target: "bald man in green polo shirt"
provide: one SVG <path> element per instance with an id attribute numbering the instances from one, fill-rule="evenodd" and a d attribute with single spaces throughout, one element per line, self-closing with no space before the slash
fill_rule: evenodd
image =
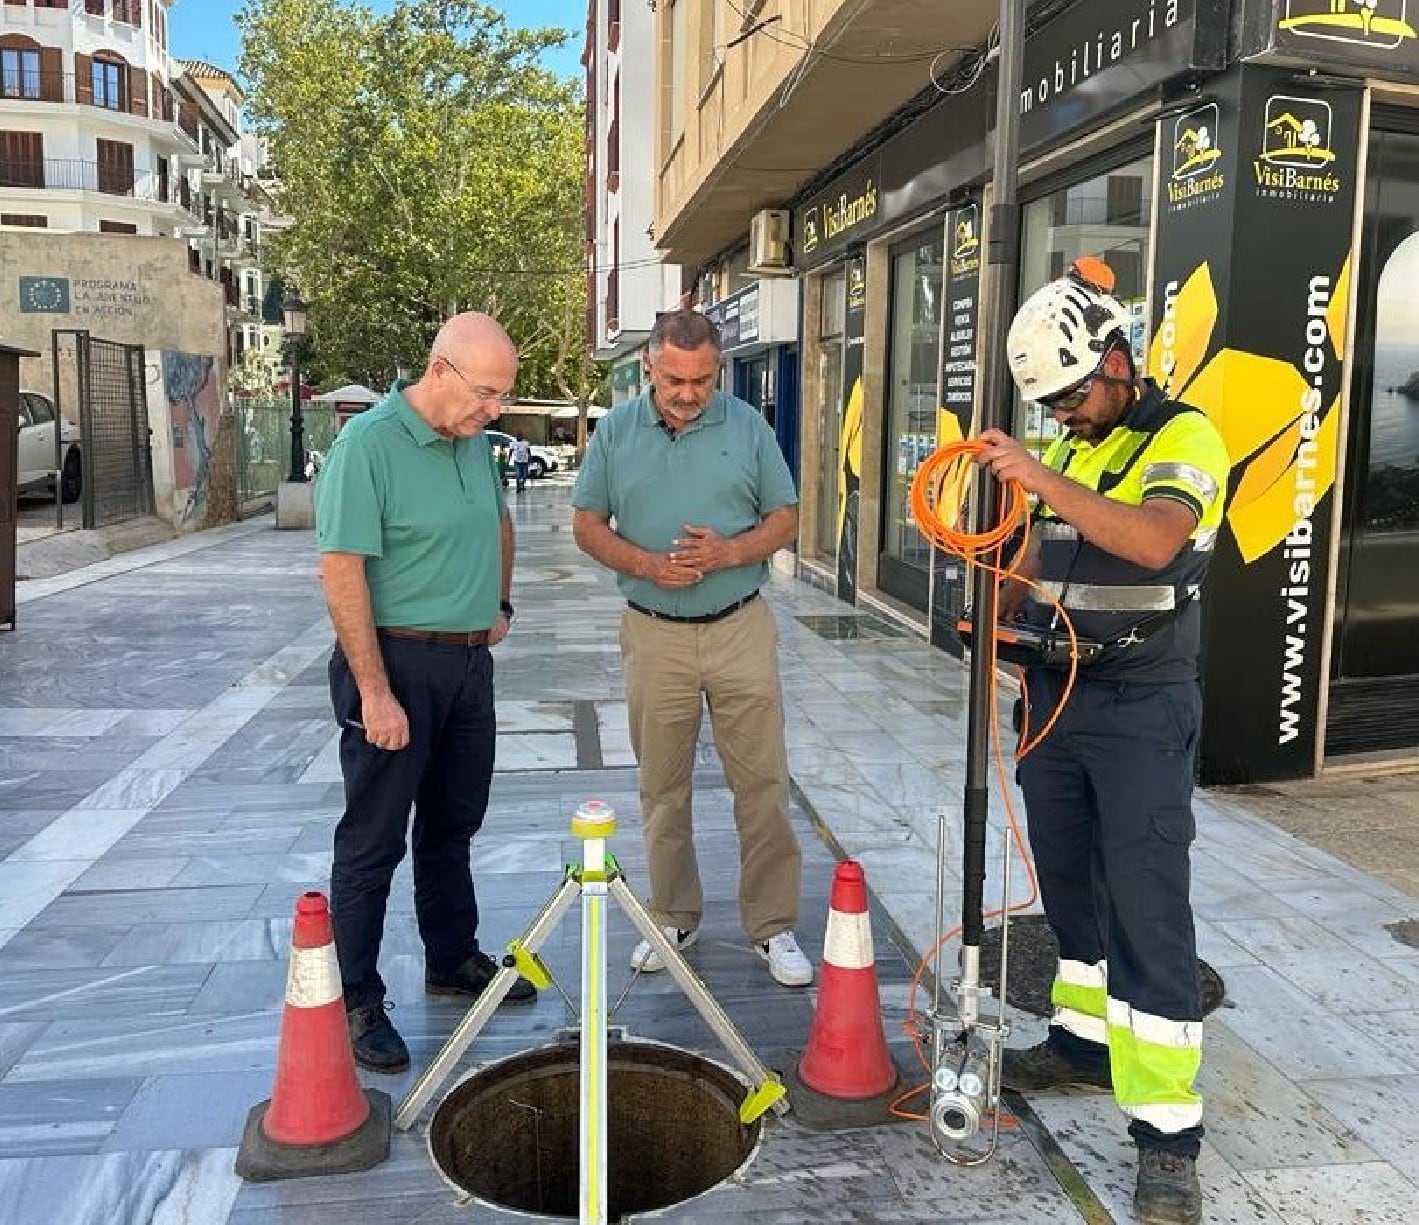
<path id="1" fill-rule="evenodd" d="M 404 853 L 411 808 L 414 897 L 429 993 L 477 996 L 499 968 L 477 943 L 478 911 L 470 867 L 470 844 L 485 815 L 494 763 L 495 729 L 492 647 L 510 631 L 514 537 L 485 428 L 497 419 L 517 374 L 518 353 L 501 327 L 488 315 L 467 312 L 447 320 L 435 340 L 426 369 L 416 382 L 397 381 L 384 400 L 346 425 L 330 450 L 314 491 L 321 577 L 337 639 L 329 668 L 332 702 L 341 731 L 340 758 L 347 805 L 335 832 L 331 887 L 334 933 L 355 1060 L 375 1072 L 398 1072 L 409 1065 L 408 1049 L 386 1015 L 383 984 L 377 964 L 391 879 Z M 513 1003 L 535 999 L 533 985 L 520 978 L 506 997 Z"/>
<path id="2" fill-rule="evenodd" d="M 801 888 L 799 847 L 788 816 L 788 776 L 774 618 L 759 594 L 772 554 L 792 542 L 797 531 L 797 493 L 773 432 L 753 406 L 716 389 L 722 359 L 718 331 L 706 315 L 686 309 L 661 314 L 652 329 L 645 362 L 651 390 L 607 414 L 593 435 L 573 493 L 575 539 L 584 552 L 614 571 L 628 604 L 620 628 L 632 745 L 637 757 L 653 911 L 672 945 L 687 949 L 698 937 L 703 899 L 692 834 L 692 779 L 702 704 L 706 701 L 739 832 L 741 920 L 750 943 L 780 984 L 799 988 L 812 983 L 813 969 L 794 937 Z M 632 968 L 651 973 L 665 967 L 647 941 L 632 953 Z"/>

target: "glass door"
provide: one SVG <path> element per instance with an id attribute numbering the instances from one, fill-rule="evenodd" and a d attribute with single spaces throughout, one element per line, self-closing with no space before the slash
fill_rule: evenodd
<path id="1" fill-rule="evenodd" d="M 879 579 L 882 589 L 924 612 L 927 608 L 931 546 L 919 532 L 910 513 L 909 492 L 919 464 L 934 450 L 936 439 L 944 267 L 944 237 L 939 219 L 931 230 L 893 249 L 886 431 L 884 442 L 884 517 Z"/>
<path id="2" fill-rule="evenodd" d="M 1375 130 L 1371 138 L 1353 373 L 1346 486 L 1336 604 L 1337 621 L 1327 733 L 1327 753 L 1419 745 L 1419 124 L 1409 120 L 1409 131 Z"/>
<path id="3" fill-rule="evenodd" d="M 817 343 L 818 385 L 817 419 L 819 445 L 817 519 L 814 547 L 817 558 L 835 563 L 838 549 L 839 487 L 841 476 L 841 433 L 843 410 L 843 377 L 846 282 L 845 272 L 837 271 L 823 279 L 821 306 Z"/>

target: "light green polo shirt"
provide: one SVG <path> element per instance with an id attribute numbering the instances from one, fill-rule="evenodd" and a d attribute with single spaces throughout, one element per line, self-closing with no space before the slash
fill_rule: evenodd
<path id="1" fill-rule="evenodd" d="M 751 404 L 717 391 L 700 417 L 677 435 L 665 428 L 647 393 L 615 408 L 595 426 L 572 496 L 573 506 L 613 520 L 618 535 L 639 547 L 656 552 L 672 551 L 687 524 L 712 528 L 722 536 L 730 538 L 756 527 L 767 513 L 798 502 L 792 477 L 772 430 Z M 629 601 L 674 616 L 696 616 L 718 611 L 755 592 L 768 577 L 767 561 L 711 573 L 692 587 L 671 592 L 645 580 L 617 574 L 617 585 Z"/>
<path id="2" fill-rule="evenodd" d="M 491 628 L 498 614 L 501 589 L 501 519 L 507 510 L 489 441 L 483 434 L 453 440 L 440 435 L 412 407 L 401 393 L 406 382 L 396 382 L 381 402 L 350 420 L 334 441 L 315 483 L 316 541 L 320 551 L 365 555 L 375 625 L 458 631 Z"/>

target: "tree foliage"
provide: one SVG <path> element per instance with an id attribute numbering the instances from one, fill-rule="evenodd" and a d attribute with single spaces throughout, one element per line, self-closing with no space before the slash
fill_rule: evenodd
<path id="1" fill-rule="evenodd" d="M 560 30 L 513 30 L 499 12 L 475 0 L 402 0 L 384 17 L 355 0 L 249 0 L 237 20 L 245 37 L 241 66 L 250 124 L 264 138 L 292 225 L 272 243 L 279 270 L 311 303 L 312 370 L 319 377 L 380 383 L 401 358 L 417 369 L 443 319 L 460 310 L 483 309 L 498 317 L 524 352 L 519 388 L 523 394 L 557 395 L 601 377 L 583 358 L 584 280 L 581 272 L 584 111 L 579 88 L 538 66 L 540 55 L 569 37 Z"/>

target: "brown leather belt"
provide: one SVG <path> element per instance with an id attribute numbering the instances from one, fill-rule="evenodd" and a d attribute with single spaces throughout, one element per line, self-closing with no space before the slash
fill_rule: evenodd
<path id="1" fill-rule="evenodd" d="M 470 647 L 486 645 L 489 639 L 489 630 L 457 631 L 425 630 L 413 628 L 380 626 L 377 633 L 390 637 L 432 643 Z"/>

